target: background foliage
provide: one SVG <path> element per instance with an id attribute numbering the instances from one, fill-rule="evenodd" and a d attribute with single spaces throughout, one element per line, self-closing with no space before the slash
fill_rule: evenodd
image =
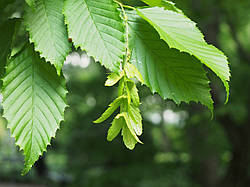
<path id="1" fill-rule="evenodd" d="M 158 95 L 152 96 L 147 88 L 139 88 L 143 103 L 142 108 L 144 120 L 144 134 L 141 139 L 147 144 L 140 145 L 132 152 L 126 149 L 119 138 L 111 143 L 105 141 L 109 120 L 101 127 L 92 124 L 93 119 L 97 118 L 109 103 L 116 95 L 116 88 L 107 88 L 103 87 L 105 80 L 105 69 L 94 63 L 87 64 L 81 69 L 77 66 L 73 66 L 80 60 L 75 52 L 72 65 L 67 65 L 64 70 L 67 80 L 67 86 L 71 93 L 68 97 L 69 104 L 71 108 L 66 111 L 66 123 L 62 124 L 63 128 L 58 132 L 57 139 L 53 141 L 51 149 L 36 165 L 36 169 L 24 177 L 19 176 L 23 163 L 23 159 L 17 152 L 12 139 L 8 138 L 10 133 L 5 131 L 5 122 L 1 119 L 0 134 L 0 183 L 20 183 L 41 184 L 55 186 L 119 186 L 124 187 L 139 186 L 174 186 L 181 187 L 192 186 L 212 187 L 216 186 L 239 187 L 249 186 L 250 182 L 249 168 L 250 156 L 249 117 L 250 103 L 248 90 L 250 90 L 249 73 L 250 23 L 249 19 L 250 3 L 246 1 L 223 0 L 219 2 L 212 0 L 176 0 L 178 7 L 182 8 L 187 15 L 200 25 L 201 29 L 205 34 L 206 40 L 220 48 L 230 57 L 232 75 L 230 103 L 224 106 L 224 93 L 222 85 L 218 81 L 212 81 L 214 92 L 213 97 L 215 101 L 215 117 L 211 122 L 209 112 L 200 106 L 194 104 L 177 106 L 169 101 L 163 101 Z M 5 11 L 6 16 L 13 7 L 9 6 Z M 218 79 L 211 73 L 209 77 L 215 80 Z M 81 54 L 81 59 L 88 59 L 85 55 Z M 18 0 L 13 6 L 19 7 Z"/>

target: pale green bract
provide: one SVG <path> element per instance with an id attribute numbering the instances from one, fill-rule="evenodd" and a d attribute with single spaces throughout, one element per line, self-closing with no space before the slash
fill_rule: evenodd
<path id="1" fill-rule="evenodd" d="M 27 7 L 26 9 L 26 13 L 24 17 L 24 20 L 30 35 L 30 40 L 35 46 L 35 50 L 40 52 L 42 57 L 43 57 L 52 64 L 56 67 L 58 74 L 60 74 L 64 61 L 66 57 L 71 49 L 71 45 L 68 41 L 68 37 L 66 27 L 64 23 L 64 17 L 62 13 L 63 5 L 63 0 L 36 0 L 35 8 Z"/>
<path id="2" fill-rule="evenodd" d="M 127 148 L 131 150 L 133 150 L 134 149 L 136 144 L 137 144 L 137 141 L 129 129 L 125 124 L 122 130 L 123 141 Z"/>
<path id="3" fill-rule="evenodd" d="M 119 81 L 124 75 L 123 71 L 119 73 L 117 73 L 115 72 L 110 74 L 107 78 L 106 83 L 105 81 L 105 86 L 114 86 L 118 81 L 119 83 Z"/>
<path id="4" fill-rule="evenodd" d="M 129 79 L 130 78 L 135 78 L 143 84 L 144 84 L 144 82 L 143 78 L 141 74 L 138 70 L 133 64 L 129 63 L 127 63 L 124 68 L 126 73 Z"/>
<path id="5" fill-rule="evenodd" d="M 3 89 L 2 87 L 4 115 L 8 122 L 8 127 L 11 131 L 11 135 L 16 138 L 16 144 L 24 151 L 25 159 L 25 167 L 23 171 L 23 174 L 27 173 L 38 158 L 45 151 L 51 140 L 55 135 L 60 123 L 64 118 L 64 112 L 66 105 L 65 97 L 67 92 L 65 88 L 65 81 L 62 76 L 58 76 L 54 67 L 40 59 L 38 54 L 34 51 L 32 46 L 25 46 L 25 48 L 8 62 L 6 70 L 6 75 L 3 80 Z"/>
<path id="6" fill-rule="evenodd" d="M 173 99 L 178 105 L 183 101 L 187 103 L 191 101 L 199 102 L 206 106 L 211 110 L 213 110 L 213 102 L 210 93 L 209 81 L 206 76 L 206 74 L 198 60 L 185 53 L 181 53 L 174 49 L 170 49 L 164 41 L 162 41 L 156 31 L 145 21 L 137 15 L 135 11 L 128 11 L 129 25 L 130 30 L 132 54 L 131 61 L 138 69 L 142 75 L 145 83 L 151 90 L 153 93 L 157 92 L 165 99 Z"/>
<path id="7" fill-rule="evenodd" d="M 117 4 L 112 0 L 65 0 L 64 13 L 68 27 L 69 36 L 72 40 L 75 46 L 87 51 L 88 55 L 92 56 L 103 65 L 107 68 L 113 71 L 118 72 L 125 53 L 124 30 L 124 26 L 121 19 L 119 11 L 117 9 Z"/>
<path id="8" fill-rule="evenodd" d="M 134 132 L 139 136 L 142 135 L 143 130 L 142 129 L 142 119 L 139 108 L 133 104 L 131 104 L 128 108 L 128 117 L 129 119 Z M 138 142 L 142 143 L 139 141 L 138 141 Z"/>
<path id="9" fill-rule="evenodd" d="M 132 113 L 124 112 L 123 112 L 120 114 L 124 117 L 125 123 L 124 127 L 123 125 L 123 130 L 126 129 L 130 130 L 128 132 L 128 133 L 131 138 L 132 136 L 135 141 L 134 146 L 136 143 L 140 143 L 143 144 L 140 140 L 137 135 L 141 132 L 139 128 L 140 128 L 140 124 L 138 124 L 136 120 L 135 122 L 131 115 L 133 115 Z M 127 147 L 127 148 L 131 149 L 131 148 L 129 145 L 128 147 L 125 141 L 124 142 Z M 123 132 L 122 135 L 124 136 Z M 135 130 L 136 128 L 137 132 Z"/>
<path id="10" fill-rule="evenodd" d="M 118 107 L 119 109 L 120 105 L 125 101 L 123 100 L 127 100 L 127 97 L 123 96 L 121 96 L 116 99 L 110 104 L 108 109 L 103 113 L 101 117 L 94 121 L 94 123 L 101 123 L 111 116 Z"/>
<path id="11" fill-rule="evenodd" d="M 120 114 L 118 114 L 114 119 L 111 126 L 108 131 L 107 139 L 108 141 L 112 141 L 120 132 L 122 129 L 124 125 L 126 125 L 124 117 Z"/>
<path id="12" fill-rule="evenodd" d="M 130 78 L 135 78 L 139 77 L 143 83 L 142 75 L 138 71 L 135 66 L 129 63 L 127 63 L 123 66 L 126 67 L 120 74 L 114 73 L 108 76 L 106 83 L 107 86 L 116 84 L 119 80 L 118 95 L 119 97 L 112 102 L 107 110 L 103 113 L 101 117 L 93 123 L 100 123 L 107 119 L 114 113 L 116 109 L 120 108 L 120 113 L 114 118 L 111 126 L 109 129 L 107 139 L 108 141 L 112 141 L 119 133 L 122 129 L 123 140 L 125 145 L 128 149 L 133 149 L 137 143 L 142 143 L 138 137 L 142 135 L 142 117 L 140 113 L 139 104 L 140 106 L 140 100 L 137 88 L 135 82 Z M 127 67 L 132 67 L 131 69 Z"/>
<path id="13" fill-rule="evenodd" d="M 230 72 L 228 64 L 227 58 L 222 52 L 212 45 L 208 45 L 204 39 L 204 37 L 197 27 L 195 23 L 186 17 L 184 14 L 158 7 L 154 7 L 152 8 L 147 8 L 137 9 L 137 13 L 144 19 L 150 23 L 158 32 L 161 38 L 168 44 L 170 48 L 176 48 L 182 52 L 186 52 L 193 55 L 213 71 L 219 76 L 223 83 L 226 89 L 227 95 L 226 103 L 229 96 L 229 87 L 228 82 L 230 79 Z M 183 63 L 183 68 L 185 66 Z"/>
<path id="14" fill-rule="evenodd" d="M 140 104 L 140 100 L 138 92 L 138 90 L 135 83 L 132 81 L 128 81 L 127 84 L 128 88 L 128 92 L 130 93 L 131 98 L 135 105 L 136 106 L 138 107 Z"/>

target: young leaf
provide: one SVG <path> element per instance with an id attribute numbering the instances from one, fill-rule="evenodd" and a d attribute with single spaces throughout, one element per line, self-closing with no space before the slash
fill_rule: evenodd
<path id="1" fill-rule="evenodd" d="M 144 83 L 144 82 L 143 78 L 141 74 L 134 65 L 130 63 L 126 63 L 125 68 L 126 74 L 128 77 L 129 78 L 137 78 L 137 80 L 139 80 L 143 85 Z"/>
<path id="2" fill-rule="evenodd" d="M 107 78 L 106 83 L 105 81 L 105 86 L 112 86 L 116 84 L 124 75 L 123 71 L 119 73 L 115 73 L 115 72 L 110 74 Z"/>
<path id="3" fill-rule="evenodd" d="M 111 126 L 108 131 L 107 141 L 108 139 L 108 141 L 112 141 L 119 133 L 121 131 L 122 127 L 126 125 L 124 117 L 122 115 L 118 114 L 113 121 Z"/>
<path id="4" fill-rule="evenodd" d="M 126 125 L 129 130 L 131 134 L 137 142 L 143 144 L 137 136 L 137 134 L 134 129 L 134 128 L 138 128 L 136 127 L 135 126 L 134 120 L 133 122 L 131 119 L 131 117 L 129 113 L 124 112 L 120 114 L 123 115 L 126 122 Z"/>
<path id="5" fill-rule="evenodd" d="M 118 92 L 118 97 L 122 96 L 123 94 L 124 89 L 125 85 L 124 78 L 123 78 L 119 81 Z"/>
<path id="6" fill-rule="evenodd" d="M 65 97 L 67 92 L 65 88 L 65 81 L 62 76 L 58 76 L 54 67 L 40 59 L 38 54 L 34 51 L 33 47 L 26 45 L 25 48 L 9 61 L 6 70 L 6 75 L 3 80 L 3 89 L 2 87 L 4 115 L 8 122 L 8 127 L 11 131 L 12 136 L 16 138 L 16 144 L 24 151 L 25 159 L 25 167 L 23 171 L 23 175 L 27 173 L 35 162 L 44 151 L 46 151 L 46 147 L 50 144 L 51 138 L 54 137 L 61 121 L 64 119 L 64 112 L 66 105 Z"/>
<path id="7" fill-rule="evenodd" d="M 73 42 L 76 47 L 81 47 L 82 50 L 86 50 L 89 55 L 94 57 L 96 61 L 98 61 L 107 68 L 115 72 L 119 72 L 120 63 L 122 62 L 125 51 L 124 31 L 124 27 L 121 19 L 119 11 L 117 9 L 117 4 L 112 0 L 65 0 L 64 12 L 68 29 L 69 35 Z"/>
<path id="8" fill-rule="evenodd" d="M 63 0 L 36 0 L 36 8 L 27 7 L 25 17 L 24 15 L 24 20 L 30 35 L 30 41 L 35 44 L 35 50 L 40 52 L 42 57 L 43 57 L 50 62 L 56 67 L 58 74 L 60 74 L 64 61 L 70 50 L 71 46 L 68 41 L 68 37 L 66 27 L 64 23 L 64 17 L 62 13 L 63 5 Z"/>
<path id="9" fill-rule="evenodd" d="M 101 123 L 111 116 L 118 107 L 126 100 L 127 100 L 127 97 L 123 96 L 121 96 L 116 99 L 110 104 L 108 109 L 103 113 L 101 117 L 94 121 L 94 123 Z"/>
<path id="10" fill-rule="evenodd" d="M 131 133 L 127 126 L 125 125 L 124 124 L 122 131 L 123 141 L 125 145 L 128 149 L 133 150 L 135 146 L 137 143 L 137 141 Z"/>
<path id="11" fill-rule="evenodd" d="M 129 81 L 127 82 L 129 93 L 130 95 L 132 100 L 133 100 L 134 105 L 137 107 L 140 105 L 140 100 L 138 92 L 138 90 L 135 83 L 133 81 Z"/>
<path id="12" fill-rule="evenodd" d="M 142 135 L 142 119 L 139 108 L 136 106 L 132 104 L 131 104 L 128 109 L 128 116 L 131 124 L 133 128 L 133 129 L 138 136 Z"/>
<path id="13" fill-rule="evenodd" d="M 183 14 L 157 7 L 149 8 L 137 9 L 138 14 L 144 19 L 150 23 L 159 33 L 161 38 L 168 44 L 170 48 L 175 48 L 181 51 L 186 52 L 194 56 L 207 66 L 219 76 L 223 83 L 226 89 L 227 95 L 227 102 L 229 95 L 229 86 L 228 82 L 230 79 L 230 72 L 228 64 L 227 57 L 219 50 L 215 47 L 206 43 L 202 34 L 196 26 L 196 24 L 189 19 Z"/>
<path id="14" fill-rule="evenodd" d="M 209 82 L 200 62 L 193 57 L 185 53 L 181 53 L 174 49 L 169 48 L 164 41 L 162 41 L 156 31 L 133 11 L 128 12 L 131 41 L 131 45 L 132 51 L 131 62 L 135 65 L 142 75 L 146 85 L 154 92 L 158 92 L 163 98 L 172 99 L 179 105 L 182 101 L 189 103 L 191 101 L 200 102 L 212 110 L 213 108 L 213 102 L 211 98 L 210 91 Z"/>

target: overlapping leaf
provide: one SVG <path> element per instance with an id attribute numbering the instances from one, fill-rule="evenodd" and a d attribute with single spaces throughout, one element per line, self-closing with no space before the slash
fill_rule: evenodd
<path id="1" fill-rule="evenodd" d="M 209 82 L 200 62 L 186 53 L 181 53 L 174 49 L 170 49 L 164 41 L 162 41 L 156 31 L 145 21 L 141 18 L 133 11 L 128 12 L 131 40 L 132 56 L 131 62 L 135 65 L 142 75 L 146 85 L 154 92 L 158 92 L 162 97 L 174 100 L 178 104 L 183 101 L 187 103 L 191 101 L 199 102 L 205 105 L 212 110 L 213 104 L 210 94 Z"/>
<path id="2" fill-rule="evenodd" d="M 105 81 L 105 86 L 113 86 L 118 82 L 119 82 L 122 77 L 124 76 L 124 72 L 123 71 L 119 73 L 117 73 L 115 72 L 110 74 L 107 78 L 106 83 Z"/>
<path id="3" fill-rule="evenodd" d="M 181 12 L 181 10 L 180 10 L 177 8 L 176 8 L 174 3 L 170 1 L 166 0 L 140 0 L 142 1 L 149 5 L 153 7 L 154 6 L 163 7 L 169 10 L 172 10 L 177 12 Z"/>
<path id="4" fill-rule="evenodd" d="M 142 135 L 143 130 L 142 129 L 142 116 L 141 116 L 139 108 L 133 104 L 131 104 L 128 109 L 128 116 L 134 132 L 139 136 Z"/>
<path id="5" fill-rule="evenodd" d="M 122 130 L 123 141 L 127 148 L 131 150 L 132 150 L 134 149 L 136 144 L 137 144 L 137 141 L 131 133 L 128 127 L 126 126 L 124 126 Z"/>
<path id="6" fill-rule="evenodd" d="M 96 61 L 100 61 L 105 67 L 113 71 L 118 71 L 119 69 L 120 63 L 125 52 L 124 35 L 124 29 L 120 14 L 117 9 L 116 3 L 112 0 L 65 0 L 64 13 L 66 18 L 66 22 L 68 26 L 68 30 L 70 38 L 72 38 L 73 42 L 77 47 L 81 47 L 82 50 L 86 50 L 89 55 L 94 57 Z"/>
<path id="7" fill-rule="evenodd" d="M 227 58 L 222 52 L 215 47 L 206 43 L 202 34 L 196 26 L 196 24 L 189 19 L 183 14 L 157 7 L 151 8 L 137 9 L 138 14 L 152 25 L 159 33 L 161 38 L 168 44 L 170 48 L 175 48 L 181 51 L 187 52 L 191 55 L 193 55 L 218 75 L 224 84 L 227 92 L 227 100 L 229 95 L 229 87 L 228 82 L 230 78 L 230 75 Z"/>
<path id="8" fill-rule="evenodd" d="M 102 115 L 102 116 L 95 121 L 93 122 L 96 123 L 100 123 L 104 121 L 112 115 L 116 109 L 120 107 L 120 106 L 127 98 L 125 96 L 121 96 L 119 97 L 112 102 L 109 106 L 109 107 Z"/>
<path id="9" fill-rule="evenodd" d="M 43 57 L 54 65 L 59 73 L 60 73 L 62 67 L 65 59 L 68 54 L 70 50 L 70 44 L 68 41 L 68 37 L 66 27 L 64 23 L 64 17 L 62 13 L 63 5 L 63 0 L 36 0 L 35 8 L 27 7 L 25 17 L 24 17 L 27 28 L 30 34 L 30 41 L 35 44 L 35 50 L 40 52 L 42 57 Z"/>
<path id="10" fill-rule="evenodd" d="M 49 145 L 52 137 L 55 137 L 55 133 L 64 117 L 64 111 L 66 106 L 65 101 L 65 97 L 67 92 L 65 88 L 65 81 L 62 76 L 58 76 L 54 67 L 40 59 L 38 54 L 34 50 L 32 46 L 25 46 L 25 48 L 9 61 L 6 70 L 6 75 L 3 80 L 3 90 L 2 88 L 4 115 L 8 122 L 8 128 L 10 128 L 12 136 L 14 136 L 16 140 L 16 144 L 24 151 L 25 159 L 25 166 L 24 173 L 28 172 L 34 163 L 46 149 L 47 145 Z"/>
<path id="11" fill-rule="evenodd" d="M 122 115 L 118 114 L 113 121 L 111 126 L 108 131 L 107 140 L 110 141 L 111 141 L 119 134 L 123 127 L 124 126 L 126 125 L 124 117 Z"/>
<path id="12" fill-rule="evenodd" d="M 125 67 L 124 67 L 126 74 L 128 77 L 128 78 L 132 79 L 130 78 L 135 78 L 143 84 L 144 84 L 144 82 L 143 78 L 141 74 L 138 70 L 134 65 L 130 63 L 126 63 Z"/>
<path id="13" fill-rule="evenodd" d="M 7 59 L 11 51 L 12 40 L 15 29 L 15 25 L 17 21 L 18 20 L 8 20 L 1 24 L 0 25 L 1 34 L 0 37 L 0 80 L 4 75 L 5 68 L 7 60 Z M 0 87 L 1 89 L 2 83 L 2 82 L 1 80 Z"/>
<path id="14" fill-rule="evenodd" d="M 132 81 L 128 81 L 127 83 L 128 91 L 135 106 L 138 107 L 139 107 L 140 103 L 140 99 L 139 97 L 138 90 L 135 83 Z"/>

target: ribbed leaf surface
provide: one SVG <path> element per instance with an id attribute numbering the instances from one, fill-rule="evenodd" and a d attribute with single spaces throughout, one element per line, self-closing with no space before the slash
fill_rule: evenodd
<path id="1" fill-rule="evenodd" d="M 122 130 L 123 126 L 126 126 L 125 120 L 123 116 L 118 114 L 113 121 L 111 126 L 108 131 L 107 139 L 108 141 L 112 141 L 120 132 Z"/>
<path id="2" fill-rule="evenodd" d="M 228 82 L 230 78 L 230 75 L 227 58 L 222 52 L 215 47 L 206 43 L 202 34 L 196 26 L 196 24 L 189 19 L 183 14 L 157 7 L 151 8 L 137 9 L 139 15 L 150 23 L 158 32 L 163 40 L 168 44 L 170 48 L 175 48 L 181 51 L 183 51 L 195 56 L 197 58 L 203 63 L 207 66 L 219 76 L 224 84 L 228 95 L 229 95 L 229 87 Z"/>
<path id="3" fill-rule="evenodd" d="M 124 125 L 122 131 L 123 141 L 125 145 L 128 149 L 132 150 L 134 149 L 136 144 L 137 144 L 137 141 L 131 133 L 129 129 L 126 125 Z"/>
<path id="4" fill-rule="evenodd" d="M 100 61 L 105 67 L 113 71 L 118 71 L 120 63 L 125 52 L 124 35 L 124 29 L 120 15 L 120 13 L 118 12 L 116 3 L 112 0 L 65 0 L 64 12 L 68 29 L 69 35 L 76 47 L 81 47 L 82 50 L 86 50 L 89 55 L 94 57 L 96 61 Z"/>
<path id="5" fill-rule="evenodd" d="M 27 6 L 26 13 L 24 18 L 30 35 L 30 41 L 35 44 L 35 50 L 40 52 L 42 57 L 43 57 L 54 65 L 59 73 L 60 73 L 62 67 L 65 59 L 68 54 L 70 50 L 70 44 L 68 41 L 68 37 L 66 27 L 64 23 L 64 17 L 62 13 L 63 5 L 63 0 L 37 0 L 35 3 L 34 8 Z"/>
<path id="6" fill-rule="evenodd" d="M 3 100 L 4 116 L 8 122 L 8 128 L 10 128 L 12 136 L 16 138 L 16 144 L 24 151 L 25 159 L 25 168 L 23 172 L 27 173 L 38 158 L 46 149 L 47 145 L 49 145 L 52 137 L 55 137 L 55 133 L 64 117 L 64 110 L 66 106 L 65 101 L 65 97 L 67 92 L 65 88 L 65 81 L 63 77 L 58 76 L 54 67 L 40 59 L 38 54 L 34 52 L 33 47 L 27 45 L 21 52 L 11 59 L 7 66 L 5 78 L 3 80 L 3 90 L 2 88 Z"/>
<path id="7" fill-rule="evenodd" d="M 146 22 L 141 18 L 134 13 L 136 12 L 131 12 L 128 14 L 129 18 L 129 23 L 131 39 L 132 40 L 131 47 L 133 48 L 131 61 L 138 69 L 142 75 L 146 85 L 154 92 L 158 92 L 163 98 L 172 99 L 178 104 L 183 101 L 187 103 L 191 101 L 199 102 L 205 105 L 212 110 L 213 104 L 210 94 L 209 82 L 200 62 L 186 53 L 181 53 L 174 49 L 170 49 L 165 42 L 161 40 L 157 32 Z"/>

